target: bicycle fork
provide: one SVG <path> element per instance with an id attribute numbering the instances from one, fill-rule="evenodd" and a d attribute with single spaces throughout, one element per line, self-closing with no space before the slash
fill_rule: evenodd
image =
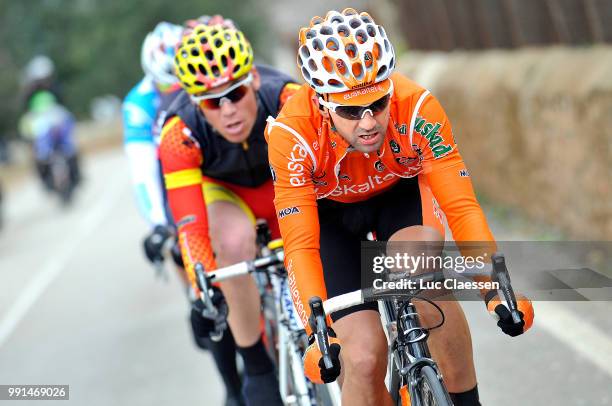
<path id="1" fill-rule="evenodd" d="M 415 306 L 410 302 L 404 304 L 384 302 L 385 309 L 384 313 L 387 320 L 387 329 L 389 337 L 389 342 L 394 343 L 390 349 L 391 356 L 390 369 L 395 368 L 399 376 L 399 380 L 396 384 L 398 389 L 400 404 L 404 406 L 424 406 L 417 391 L 420 376 L 419 372 L 421 368 L 427 365 L 433 368 L 442 383 L 442 377 L 436 364 L 432 359 L 426 343 L 429 333 L 426 329 L 421 326 Z M 396 316 L 396 309 L 404 307 L 398 320 Z"/>

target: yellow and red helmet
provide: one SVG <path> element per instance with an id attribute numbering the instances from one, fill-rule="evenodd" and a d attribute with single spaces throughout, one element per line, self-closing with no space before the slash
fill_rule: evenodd
<path id="1" fill-rule="evenodd" d="M 329 11 L 325 18 L 315 17 L 310 21 L 310 26 L 301 28 L 299 35 L 299 48 L 297 58 L 297 63 L 306 82 L 318 93 L 337 93 L 359 88 L 383 81 L 389 77 L 395 66 L 395 56 L 393 47 L 388 39 L 383 27 L 375 23 L 369 14 L 365 12 L 359 13 L 350 7 L 341 12 L 335 11 Z"/>
<path id="2" fill-rule="evenodd" d="M 192 28 L 191 32 L 184 36 L 176 52 L 174 61 L 177 75 L 184 90 L 190 94 L 201 94 L 246 74 L 251 70 L 253 63 L 253 52 L 250 44 L 242 32 L 225 24 L 210 25 L 200 24 Z"/>

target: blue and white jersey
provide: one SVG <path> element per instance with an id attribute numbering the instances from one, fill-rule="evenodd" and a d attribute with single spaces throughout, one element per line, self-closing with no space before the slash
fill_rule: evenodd
<path id="1" fill-rule="evenodd" d="M 127 95 L 123 104 L 123 109 L 124 147 L 129 160 L 132 180 L 139 209 L 141 213 L 152 227 L 167 224 L 161 174 L 158 158 L 157 147 L 154 132 L 155 123 L 161 101 L 161 95 L 150 78 L 145 76 Z"/>
<path id="2" fill-rule="evenodd" d="M 153 82 L 149 77 L 145 76 L 126 96 L 123 105 L 124 139 L 126 144 L 134 142 L 142 142 L 149 143 L 154 142 L 153 137 L 153 129 L 161 101 L 160 94 Z"/>

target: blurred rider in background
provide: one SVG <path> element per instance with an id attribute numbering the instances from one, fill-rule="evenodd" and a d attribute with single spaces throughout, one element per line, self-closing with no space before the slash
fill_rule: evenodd
<path id="1" fill-rule="evenodd" d="M 150 231 L 144 241 L 145 254 L 152 264 L 163 262 L 163 249 L 169 239 L 174 240 L 174 224 L 170 214 L 166 207 L 163 183 L 158 155 L 158 139 L 166 110 L 181 89 L 175 76 L 173 60 L 176 46 L 180 43 L 183 31 L 188 32 L 195 25 L 206 22 L 211 17 L 203 16 L 197 19 L 187 21 L 184 27 L 161 21 L 146 37 L 142 47 L 141 61 L 145 76 L 128 94 L 123 102 L 124 136 L 124 147 L 129 160 L 133 186 L 140 212 L 150 225 Z M 220 342 L 214 342 L 208 337 L 201 337 L 192 329 L 196 344 L 202 349 L 210 350 L 224 382 L 227 394 L 225 406 L 239 406 L 244 404 L 241 394 L 241 382 L 236 363 L 236 351 L 232 334 L 228 330 Z M 172 252 L 175 262 L 182 265 L 182 261 L 178 247 L 173 247 Z"/>
<path id="2" fill-rule="evenodd" d="M 22 117 L 19 124 L 21 136 L 32 143 L 34 152 L 36 167 L 41 180 L 46 189 L 50 191 L 54 188 L 53 180 L 51 174 L 51 160 L 54 153 L 59 151 L 66 159 L 68 164 L 70 179 L 72 187 L 76 186 L 80 180 L 80 174 L 77 157 L 77 150 L 73 134 L 75 120 L 71 113 L 63 106 L 59 104 L 54 94 L 48 91 L 40 90 L 32 94 L 29 100 L 27 112 Z"/>
<path id="3" fill-rule="evenodd" d="M 22 107 L 24 112 L 28 110 L 31 99 L 38 91 L 47 91 L 52 93 L 55 97 L 58 103 L 63 104 L 62 94 L 55 72 L 55 64 L 48 56 L 40 54 L 33 57 L 26 66 L 22 75 L 23 97 Z"/>

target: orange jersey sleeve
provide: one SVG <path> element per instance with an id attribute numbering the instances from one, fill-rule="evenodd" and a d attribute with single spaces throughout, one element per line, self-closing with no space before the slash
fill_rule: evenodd
<path id="1" fill-rule="evenodd" d="M 275 198 L 274 203 L 285 248 L 285 265 L 287 269 L 290 291 L 299 316 L 307 331 L 310 331 L 308 324 L 309 307 L 308 302 L 312 296 L 318 296 L 325 300 L 327 296 L 319 250 L 319 223 L 314 185 L 310 175 L 313 170 L 312 150 L 293 133 L 279 126 L 268 127 L 266 131 L 269 144 L 269 158 L 275 189 Z"/>
<path id="2" fill-rule="evenodd" d="M 484 214 L 476 198 L 468 170 L 459 152 L 453 136 L 451 123 L 442 107 L 436 98 L 428 94 L 424 99 L 413 124 L 414 128 L 412 143 L 421 151 L 423 159 L 423 174 L 431 189 L 432 193 L 446 217 L 454 239 L 457 243 L 463 256 L 470 256 L 475 257 L 483 255 L 487 261 L 496 250 L 496 245 Z M 467 241 L 480 242 L 476 245 L 460 244 Z M 478 276 L 477 280 L 489 280 L 489 276 Z"/>
<path id="3" fill-rule="evenodd" d="M 459 152 L 453 136 L 451 124 L 443 108 L 434 96 L 428 95 L 424 100 L 414 125 L 413 141 L 423 153 L 423 172 L 431 188 L 432 192 L 446 216 L 455 241 L 494 241 L 483 212 L 475 196 L 468 170 Z"/>
<path id="4" fill-rule="evenodd" d="M 194 269 L 195 264 L 200 262 L 206 271 L 217 269 L 209 236 L 207 213 L 202 187 L 203 180 L 200 167 L 202 163 L 202 152 L 199 145 L 191 135 L 191 131 L 179 117 L 173 117 L 163 126 L 159 151 L 170 208 L 177 227 L 180 247 L 182 256 L 190 283 L 197 287 Z"/>

